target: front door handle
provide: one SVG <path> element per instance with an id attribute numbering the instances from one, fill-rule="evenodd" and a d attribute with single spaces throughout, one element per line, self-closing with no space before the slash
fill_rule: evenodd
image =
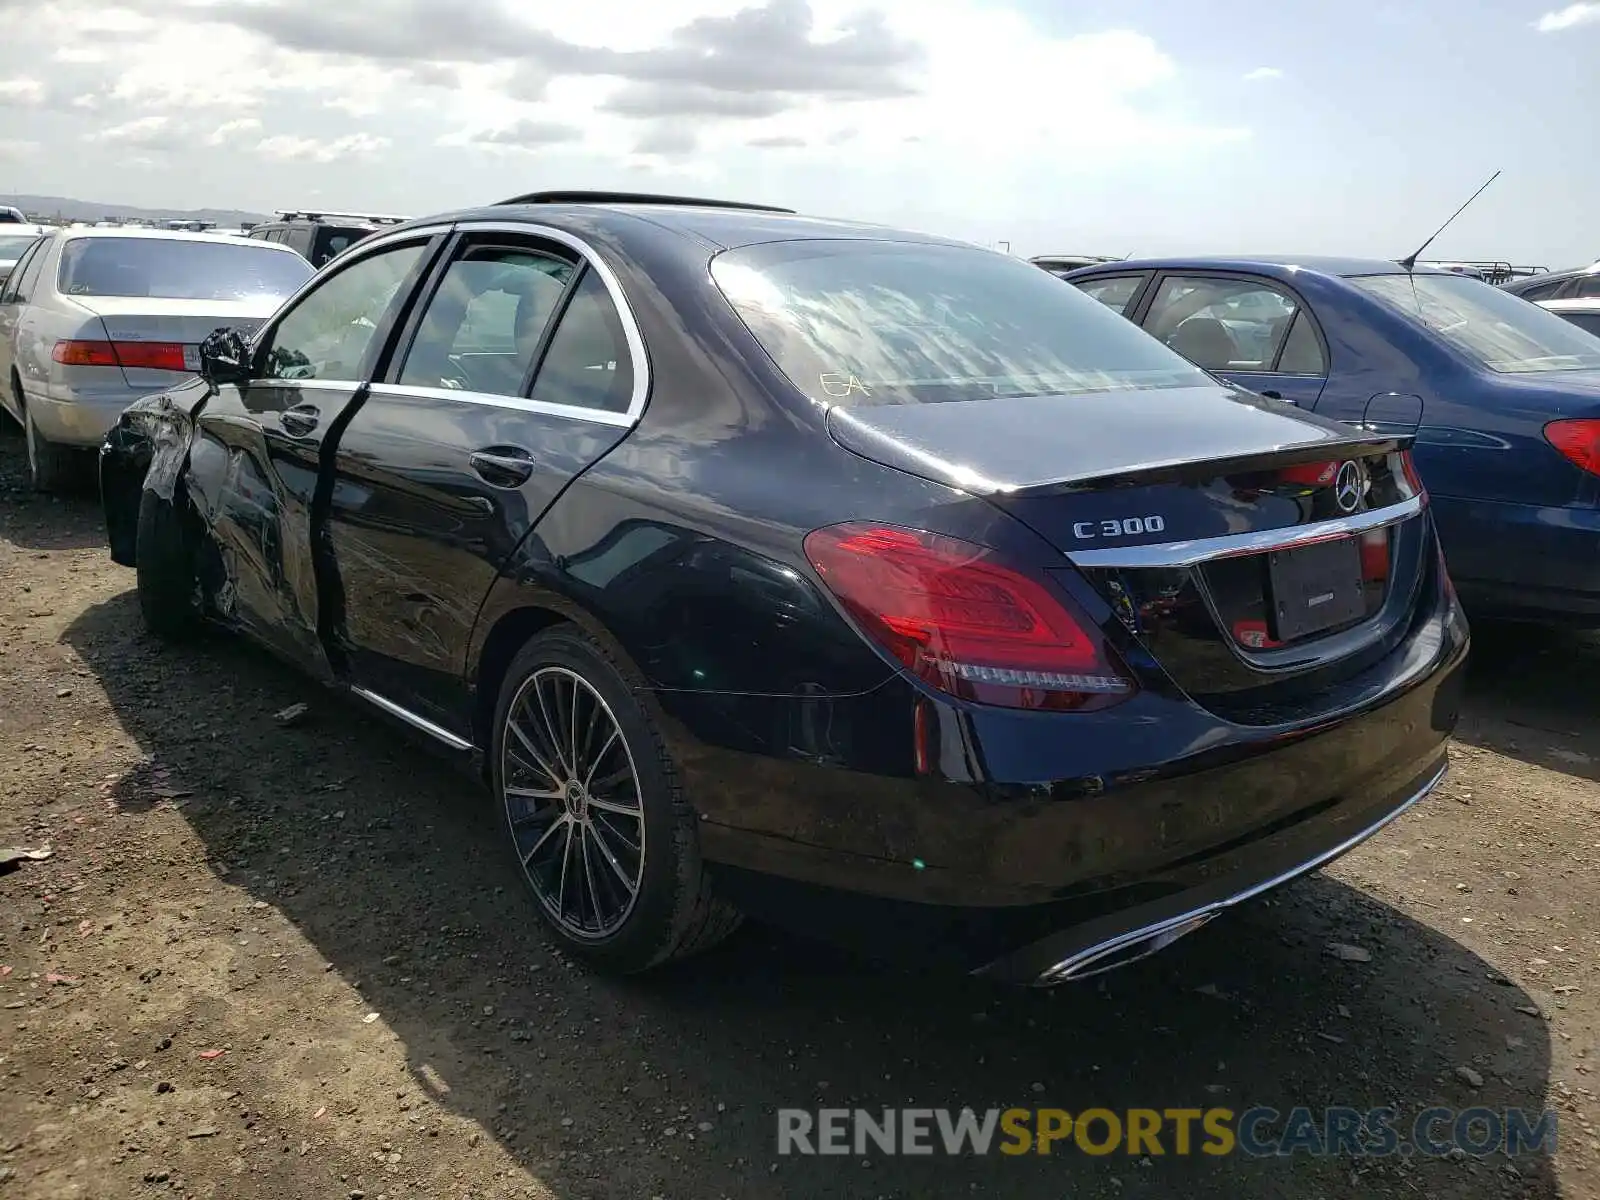
<path id="1" fill-rule="evenodd" d="M 306 437 L 316 429 L 320 420 L 320 411 L 316 406 L 309 404 L 302 404 L 284 411 L 281 416 L 281 422 L 286 432 L 293 437 Z"/>
<path id="2" fill-rule="evenodd" d="M 528 481 L 536 465 L 530 453 L 518 447 L 495 446 L 476 451 L 469 455 L 469 464 L 478 476 L 492 486 L 509 489 L 517 488 Z"/>

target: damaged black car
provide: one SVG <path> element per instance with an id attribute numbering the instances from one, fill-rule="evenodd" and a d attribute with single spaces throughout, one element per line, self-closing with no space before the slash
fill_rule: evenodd
<path id="1" fill-rule="evenodd" d="M 1136 959 L 1359 844 L 1428 793 L 1444 773 L 1468 639 L 1405 440 L 1328 421 L 1221 384 L 1094 300 L 1022 260 L 939 238 L 706 199 L 546 192 L 385 229 L 344 251 L 248 339 L 221 330 L 205 343 L 202 376 L 131 406 L 104 445 L 100 478 L 112 558 L 135 569 L 144 623 L 174 640 L 209 622 L 235 630 L 459 758 L 487 782 L 535 911 L 564 949 L 607 971 L 633 973 L 718 942 L 747 914 L 882 955 L 908 955 L 1019 983 L 1060 984 Z"/>

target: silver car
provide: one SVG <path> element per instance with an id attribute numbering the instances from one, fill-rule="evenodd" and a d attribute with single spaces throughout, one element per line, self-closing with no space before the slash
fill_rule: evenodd
<path id="1" fill-rule="evenodd" d="M 97 447 L 126 405 L 143 395 L 168 389 L 198 369 L 198 344 L 217 327 L 228 326 L 247 333 L 268 316 L 314 272 L 308 262 L 288 248 L 221 235 L 127 228 L 55 230 L 27 250 L 0 291 L 0 403 L 25 427 L 32 482 L 49 491 L 71 470 L 76 450 Z"/>

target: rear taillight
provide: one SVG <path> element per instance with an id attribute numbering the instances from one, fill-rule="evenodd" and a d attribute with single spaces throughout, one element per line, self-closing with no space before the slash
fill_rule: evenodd
<path id="1" fill-rule="evenodd" d="M 1044 581 L 1003 564 L 993 550 L 925 531 L 856 522 L 815 530 L 805 538 L 805 553 L 822 580 L 867 634 L 916 676 L 942 691 L 964 699 L 1015 708 L 1063 710 L 1098 708 L 1129 698 L 1136 689 L 1093 623 L 1071 611 Z"/>
<path id="2" fill-rule="evenodd" d="M 183 372 L 188 369 L 184 364 L 185 346 L 177 343 L 135 342 L 116 342 L 93 340 L 62 340 L 55 343 L 51 356 L 55 362 L 71 366 L 102 366 Z"/>
<path id="3" fill-rule="evenodd" d="M 1368 531 L 1360 535 L 1359 548 L 1363 582 L 1382 582 L 1388 579 L 1391 559 L 1389 533 L 1387 527 Z"/>
<path id="4" fill-rule="evenodd" d="M 110 341 L 63 340 L 56 342 L 52 352 L 54 362 L 71 366 L 100 366 L 119 367 L 120 363 Z"/>
<path id="5" fill-rule="evenodd" d="M 1600 420 L 1580 418 L 1554 421 L 1545 424 L 1543 431 L 1546 440 L 1566 458 L 1581 469 L 1591 474 L 1600 475 Z"/>
<path id="6" fill-rule="evenodd" d="M 1412 451 L 1408 449 L 1400 453 L 1400 462 L 1403 475 L 1411 490 L 1413 496 L 1422 498 L 1426 502 L 1427 496 L 1426 487 L 1415 465 Z"/>
<path id="7" fill-rule="evenodd" d="M 1282 482 L 1314 487 L 1331 485 L 1337 477 L 1340 462 L 1327 462 L 1301 464 L 1284 468 L 1279 471 L 1279 477 Z"/>

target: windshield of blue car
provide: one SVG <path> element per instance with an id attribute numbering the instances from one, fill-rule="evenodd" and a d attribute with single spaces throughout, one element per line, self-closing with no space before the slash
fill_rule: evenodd
<path id="1" fill-rule="evenodd" d="M 1416 319 L 1481 365 L 1500 373 L 1526 373 L 1600 369 L 1600 339 L 1527 300 L 1481 282 L 1457 275 L 1396 273 L 1352 278 L 1351 282 L 1407 316 Z"/>
<path id="2" fill-rule="evenodd" d="M 801 393 L 823 404 L 910 404 L 1214 384 L 1207 375 L 1098 301 L 1026 261 L 972 247 L 864 240 L 778 241 L 726 251 L 712 260 L 711 276 L 753 335 Z"/>
<path id="3" fill-rule="evenodd" d="M 302 257 L 261 243 L 154 237 L 97 237 L 72 239 L 63 249 L 59 270 L 59 290 L 66 295 L 112 297 L 143 297 L 180 300 L 222 300 L 288 297 L 314 272 Z"/>

